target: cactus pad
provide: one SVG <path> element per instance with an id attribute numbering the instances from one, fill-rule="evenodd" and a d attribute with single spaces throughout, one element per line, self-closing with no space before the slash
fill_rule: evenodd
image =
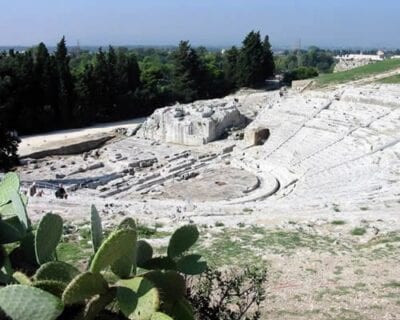
<path id="1" fill-rule="evenodd" d="M 91 207 L 91 234 L 94 253 L 96 253 L 102 242 L 103 238 L 103 233 L 101 219 L 97 210 L 95 206 L 93 204 Z"/>
<path id="2" fill-rule="evenodd" d="M 27 285 L 31 285 L 32 282 L 28 276 L 21 272 L 17 271 L 18 272 L 14 272 L 12 276 L 19 284 Z"/>
<path id="3" fill-rule="evenodd" d="M 17 228 L 3 220 L 0 219 L 0 244 L 5 244 L 14 242 L 20 240 L 22 236 L 20 232 Z"/>
<path id="4" fill-rule="evenodd" d="M 105 294 L 108 289 L 108 285 L 103 276 L 97 273 L 86 272 L 79 275 L 72 280 L 68 285 L 64 291 L 62 298 L 64 304 L 69 305 L 83 302 L 83 301 L 92 297 L 99 294 Z"/>
<path id="5" fill-rule="evenodd" d="M 161 300 L 173 303 L 181 298 L 185 296 L 186 290 L 186 284 L 184 279 L 181 275 L 174 271 L 168 271 L 164 272 L 158 271 L 151 271 L 143 275 L 145 278 L 150 280 L 156 287 L 159 291 L 161 296 Z"/>
<path id="6" fill-rule="evenodd" d="M 99 272 L 109 266 L 113 265 L 117 261 L 123 257 L 128 256 L 132 254 L 136 248 L 136 231 L 132 229 L 128 228 L 129 229 L 123 229 L 112 232 L 108 238 L 104 241 L 96 253 L 91 263 L 90 271 L 95 273 Z"/>
<path id="7" fill-rule="evenodd" d="M 25 229 L 29 229 L 30 227 L 30 223 L 27 215 L 26 208 L 26 207 L 23 201 L 19 192 L 15 191 L 11 192 L 10 196 L 12 201 L 13 209 L 14 207 L 14 212 L 17 216 Z"/>
<path id="8" fill-rule="evenodd" d="M 152 316 L 159 308 L 159 303 L 160 303 L 158 290 L 155 287 L 152 282 L 142 277 L 137 277 L 127 280 L 121 280 L 118 282 L 117 295 L 118 304 L 123 314 L 130 319 L 143 320 L 150 320 Z"/>
<path id="9" fill-rule="evenodd" d="M 2 206 L 7 203 L 11 200 L 10 194 L 14 192 L 19 192 L 20 185 L 20 181 L 18 175 L 12 172 L 5 175 L 0 183 L 0 206 Z"/>
<path id="10" fill-rule="evenodd" d="M 49 262 L 42 265 L 36 272 L 34 277 L 36 281 L 45 280 L 51 280 L 64 282 L 68 283 L 79 274 L 79 270 L 67 263 L 58 261 Z"/>
<path id="11" fill-rule="evenodd" d="M 62 297 L 63 292 L 66 287 L 66 283 L 60 281 L 48 280 L 42 280 L 40 281 L 35 281 L 32 285 L 37 288 L 41 289 L 50 293 L 60 298 Z"/>
<path id="12" fill-rule="evenodd" d="M 143 240 L 139 240 L 137 243 L 137 266 L 143 268 L 145 263 L 151 259 L 152 259 L 153 251 L 153 250 L 150 244 Z"/>
<path id="13" fill-rule="evenodd" d="M 38 264 L 43 264 L 50 261 L 54 260 L 54 256 L 56 248 L 61 238 L 63 230 L 63 223 L 62 219 L 59 215 L 48 213 L 41 219 L 35 237 L 35 247 L 36 257 Z"/>
<path id="14" fill-rule="evenodd" d="M 199 260 L 203 257 L 201 255 L 193 254 L 192 255 L 188 255 L 181 258 L 177 263 L 177 270 L 181 272 L 188 275 L 197 275 L 203 273 L 207 268 L 207 264 L 205 261 L 201 261 Z"/>
<path id="15" fill-rule="evenodd" d="M 0 307 L 7 316 L 14 320 L 54 320 L 63 312 L 63 307 L 61 300 L 49 293 L 37 288 L 23 285 L 12 285 L 0 289 Z"/>
<path id="16" fill-rule="evenodd" d="M 172 318 L 165 314 L 160 312 L 156 312 L 152 317 L 151 320 L 173 320 Z"/>
<path id="17" fill-rule="evenodd" d="M 106 306 L 110 304 L 114 299 L 116 295 L 116 288 L 110 288 L 107 293 L 93 297 L 94 298 L 90 299 L 85 308 L 84 313 L 84 319 L 87 320 L 94 320 L 98 314 L 99 313 L 106 308 Z"/>
<path id="18" fill-rule="evenodd" d="M 168 249 L 168 257 L 173 258 L 177 257 L 181 255 L 186 251 L 193 245 L 194 245 L 197 240 L 199 236 L 199 233 L 195 225 L 186 225 L 176 230 L 170 239 Z"/>

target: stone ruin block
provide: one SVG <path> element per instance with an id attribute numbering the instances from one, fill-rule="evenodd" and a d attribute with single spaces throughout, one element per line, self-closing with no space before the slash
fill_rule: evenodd
<path id="1" fill-rule="evenodd" d="M 156 110 L 146 121 L 138 132 L 137 137 L 145 138 L 169 143 L 173 143 L 192 146 L 203 145 L 220 138 L 224 135 L 229 128 L 234 127 L 244 128 L 247 124 L 247 118 L 240 113 L 238 109 L 238 102 L 231 100 L 217 100 L 201 101 L 185 105 L 177 105 Z"/>
<path id="2" fill-rule="evenodd" d="M 246 145 L 251 146 L 263 145 L 266 142 L 270 135 L 270 130 L 266 128 L 256 127 L 254 128 L 250 128 L 246 130 L 244 138 Z"/>

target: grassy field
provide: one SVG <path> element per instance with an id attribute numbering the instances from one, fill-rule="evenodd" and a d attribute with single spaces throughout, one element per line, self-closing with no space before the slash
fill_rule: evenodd
<path id="1" fill-rule="evenodd" d="M 342 72 L 327 74 L 323 74 L 315 79 L 316 85 L 321 87 L 334 84 L 339 84 L 357 80 L 367 77 L 377 75 L 382 73 L 387 72 L 400 68 L 400 59 L 391 59 L 364 66 L 350 70 Z"/>
<path id="2" fill-rule="evenodd" d="M 390 84 L 400 84 L 400 75 L 395 75 L 397 76 L 393 76 L 386 78 L 382 79 L 379 81 L 378 81 L 379 83 Z"/>

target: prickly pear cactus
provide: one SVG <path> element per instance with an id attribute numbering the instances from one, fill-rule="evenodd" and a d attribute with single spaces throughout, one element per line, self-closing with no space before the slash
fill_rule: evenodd
<path id="1" fill-rule="evenodd" d="M 205 261 L 201 261 L 202 255 L 192 254 L 191 255 L 187 255 L 182 257 L 177 263 L 177 270 L 185 274 L 190 275 L 197 275 L 203 273 L 207 268 L 207 264 Z"/>
<path id="2" fill-rule="evenodd" d="M 91 207 L 91 233 L 93 249 L 94 253 L 96 253 L 96 252 L 100 246 L 103 240 L 103 233 L 101 219 L 97 210 L 95 206 L 93 204 Z"/>
<path id="3" fill-rule="evenodd" d="M 194 320 L 194 314 L 193 309 L 191 305 L 185 298 L 182 298 L 177 301 L 174 304 L 170 313 L 174 320 L 175 319 Z"/>
<path id="4" fill-rule="evenodd" d="M 67 284 L 63 282 L 59 281 L 49 280 L 42 280 L 40 281 L 36 281 L 32 283 L 32 286 L 41 289 L 54 295 L 58 297 L 59 298 L 61 298 Z"/>
<path id="5" fill-rule="evenodd" d="M 160 312 L 156 312 L 152 317 L 151 320 L 173 320 L 172 318 L 165 314 Z"/>
<path id="6" fill-rule="evenodd" d="M 150 244 L 143 240 L 139 240 L 137 243 L 137 266 L 144 268 L 144 264 L 151 259 L 152 259 L 153 254 L 153 250 Z"/>
<path id="7" fill-rule="evenodd" d="M 123 314 L 130 319 L 141 320 L 150 320 L 154 313 L 158 311 L 160 304 L 159 293 L 153 283 L 147 279 L 142 277 L 137 277 L 127 280 L 120 280 L 117 284 L 117 299 L 119 307 Z"/>
<path id="8" fill-rule="evenodd" d="M 133 244 L 129 244 L 132 248 L 131 252 L 127 255 L 123 256 L 114 263 L 112 264 L 111 269 L 118 276 L 123 279 L 129 278 L 132 274 L 136 275 L 136 251 L 137 235 L 135 239 L 135 247 L 133 247 Z M 136 222 L 131 218 L 127 218 L 122 221 L 118 227 L 118 229 L 131 229 L 136 231 Z"/>
<path id="9" fill-rule="evenodd" d="M 37 262 L 39 264 L 43 264 L 50 261 L 54 261 L 55 251 L 57 246 L 61 238 L 63 230 L 63 223 L 62 218 L 58 215 L 50 213 L 47 213 L 41 220 L 38 226 L 35 237 L 35 250 Z"/>
<path id="10" fill-rule="evenodd" d="M 183 276 L 174 271 L 168 271 L 164 272 L 160 271 L 151 271 L 143 275 L 144 277 L 152 282 L 158 290 L 160 292 L 161 300 L 165 302 L 172 303 L 184 297 L 186 290 L 186 285 L 185 280 Z"/>
<path id="11" fill-rule="evenodd" d="M 23 237 L 21 233 L 16 227 L 5 221 L 0 219 L 0 244 L 6 244 L 14 242 L 19 240 Z"/>
<path id="12" fill-rule="evenodd" d="M 17 271 L 18 272 L 14 272 L 12 276 L 19 284 L 27 285 L 31 285 L 32 282 L 28 276 L 21 272 Z"/>
<path id="13" fill-rule="evenodd" d="M 0 307 L 7 316 L 13 320 L 54 320 L 63 312 L 63 307 L 61 300 L 49 293 L 37 288 L 23 285 L 11 285 L 0 289 Z"/>
<path id="14" fill-rule="evenodd" d="M 5 175 L 0 183 L 0 206 L 2 206 L 7 203 L 10 202 L 11 198 L 10 199 L 10 194 L 14 192 L 19 192 L 20 185 L 20 181 L 18 175 L 12 172 Z"/>
<path id="15" fill-rule="evenodd" d="M 170 239 L 168 249 L 168 257 L 173 258 L 179 257 L 181 255 L 186 251 L 192 246 L 193 246 L 199 237 L 199 233 L 196 226 L 192 225 L 186 225 L 176 230 Z"/>
<path id="16" fill-rule="evenodd" d="M 97 273 L 110 266 L 116 263 L 120 259 L 125 256 L 129 256 L 135 251 L 136 247 L 136 231 L 129 228 L 114 231 L 110 235 L 102 244 L 96 253 L 91 263 L 90 270 L 92 272 Z"/>
<path id="17" fill-rule="evenodd" d="M 102 311 L 115 299 L 116 293 L 116 288 L 110 288 L 106 294 L 95 296 L 91 299 L 90 299 L 86 305 L 84 312 L 84 319 L 87 320 L 94 320 L 98 314 Z"/>
<path id="18" fill-rule="evenodd" d="M 14 213 L 16 214 L 24 228 L 24 229 L 28 230 L 30 227 L 30 222 L 27 215 L 26 207 L 18 191 L 13 191 L 15 192 L 11 192 L 10 196 L 12 201 L 12 204 L 14 209 Z"/>
<path id="19" fill-rule="evenodd" d="M 103 276 L 97 273 L 86 272 L 79 275 L 72 280 L 65 289 L 62 296 L 62 300 L 65 305 L 70 305 L 83 302 L 88 299 L 96 295 L 101 295 L 106 293 L 108 289 L 108 285 L 106 281 Z"/>
<path id="20" fill-rule="evenodd" d="M 47 280 L 51 280 L 64 282 L 68 283 L 80 273 L 78 269 L 67 263 L 59 261 L 52 261 L 54 262 L 49 262 L 42 265 L 35 273 L 34 278 L 36 281 Z"/>

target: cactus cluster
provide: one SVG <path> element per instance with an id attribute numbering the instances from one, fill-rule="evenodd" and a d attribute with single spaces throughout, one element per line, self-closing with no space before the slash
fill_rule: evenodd
<path id="1" fill-rule="evenodd" d="M 101 220 L 98 211 L 92 206 L 90 215 L 93 252 L 86 269 L 82 272 L 75 267 L 57 259 L 57 247 L 62 237 L 63 223 L 61 216 L 50 213 L 45 214 L 40 221 L 36 230 L 33 230 L 26 212 L 26 202 L 19 192 L 20 184 L 18 175 L 8 173 L 0 184 L 0 318 L 7 317 L 13 320 L 66 319 L 86 320 L 105 319 L 170 320 L 187 320 L 194 319 L 192 307 L 185 298 L 186 288 L 185 275 L 195 275 L 204 272 L 207 267 L 200 255 L 187 253 L 198 239 L 199 235 L 196 227 L 192 225 L 184 226 L 175 231 L 170 240 L 166 256 L 153 256 L 153 249 L 149 243 L 143 240 L 138 240 L 136 222 L 131 218 L 126 218 L 105 238 L 103 233 Z M 8 253 L 10 247 L 14 249 Z"/>

